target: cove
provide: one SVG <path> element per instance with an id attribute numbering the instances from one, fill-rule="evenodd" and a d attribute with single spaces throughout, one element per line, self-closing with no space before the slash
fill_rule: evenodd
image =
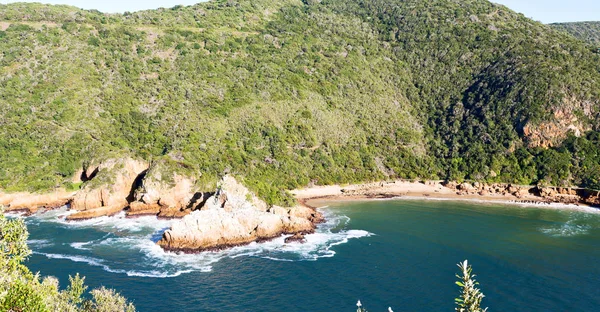
<path id="1" fill-rule="evenodd" d="M 312 234 L 305 245 L 285 245 L 283 238 L 221 252 L 213 252 L 196 255 L 178 255 L 166 253 L 154 244 L 170 221 L 151 218 L 126 219 L 122 216 L 101 218 L 75 223 L 62 222 L 65 211 L 54 211 L 27 218 L 33 254 L 27 265 L 34 271 L 58 277 L 64 287 L 70 274 L 79 273 L 88 277 L 87 284 L 91 287 L 106 286 L 117 290 L 134 303 L 139 311 L 353 311 L 359 298 L 370 311 L 385 311 L 389 305 L 396 311 L 454 311 L 453 299 L 459 293 L 454 281 L 458 262 L 469 258 L 485 295 L 484 304 L 492 311 L 592 311 L 600 304 L 600 215 L 593 209 L 570 210 L 450 201 L 387 200 L 377 201 L 330 203 L 323 209 L 328 221 Z"/>

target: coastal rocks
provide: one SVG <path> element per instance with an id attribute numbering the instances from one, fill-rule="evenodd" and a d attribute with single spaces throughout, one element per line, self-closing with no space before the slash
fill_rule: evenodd
<path id="1" fill-rule="evenodd" d="M 267 204 L 259 199 L 246 188 L 232 177 L 226 175 L 220 183 L 216 193 L 210 197 L 202 208 L 193 212 L 173 224 L 171 228 L 164 233 L 162 238 L 158 243 L 163 249 L 172 251 L 195 252 L 219 249 L 270 239 L 284 234 L 313 233 L 315 226 L 315 221 L 322 218 L 318 212 L 306 207 L 295 207 L 291 208 L 273 207 L 269 208 Z"/>
<path id="2" fill-rule="evenodd" d="M 293 243 L 305 243 L 306 241 L 305 235 L 302 233 L 297 233 L 293 235 L 286 238 L 284 241 L 286 244 Z"/>
<path id="3" fill-rule="evenodd" d="M 545 201 L 549 202 L 569 204 L 586 203 L 586 198 L 581 189 L 578 193 L 578 190 L 573 188 L 566 188 L 540 187 L 535 188 L 535 192 L 541 196 Z"/>
<path id="4" fill-rule="evenodd" d="M 129 158 L 122 158 L 118 159 L 111 159 L 103 162 L 96 167 L 87 169 L 89 176 L 93 178 L 85 184 L 83 188 L 76 194 L 71 202 L 71 208 L 80 211 L 89 211 L 78 215 L 77 214 L 69 216 L 74 219 L 94 217 L 111 214 L 116 210 L 122 210 L 128 206 L 132 191 L 143 177 L 148 167 L 146 162 Z"/>
<path id="5" fill-rule="evenodd" d="M 201 207 L 207 199 L 207 194 L 196 191 L 196 179 L 192 177 L 179 172 L 177 169 L 178 164 L 170 160 L 163 160 L 152 164 L 141 182 L 139 187 L 135 190 L 133 200 L 127 213 L 128 216 L 151 215 L 157 215 L 164 218 L 179 218 L 184 216 Z"/>
<path id="6" fill-rule="evenodd" d="M 0 193 L 0 206 L 5 206 L 6 211 L 25 211 L 28 213 L 34 213 L 41 208 L 50 209 L 61 207 L 67 204 L 71 198 L 75 195 L 75 192 L 61 189 L 52 192 L 43 194 L 21 193 L 6 194 Z"/>
<path id="7" fill-rule="evenodd" d="M 446 181 L 443 185 L 447 188 L 455 190 L 458 195 L 469 195 L 492 196 L 513 196 L 519 198 L 524 197 L 529 195 L 532 187 L 512 185 L 513 184 L 490 184 L 479 182 L 474 182 L 473 184 L 465 182 L 459 184 L 453 181 Z"/>
<path id="8" fill-rule="evenodd" d="M 585 203 L 592 206 L 600 207 L 600 191 L 590 191 L 586 190 L 585 192 L 584 190 L 584 203 Z"/>
<path id="9" fill-rule="evenodd" d="M 129 204 L 129 208 L 127 211 L 127 216 L 130 217 L 142 216 L 153 215 L 158 215 L 160 212 L 162 207 L 158 204 L 148 204 L 141 202 L 137 201 Z"/>
<path id="10" fill-rule="evenodd" d="M 66 220 L 71 221 L 75 221 L 86 220 L 99 217 L 106 216 L 112 216 L 117 214 L 122 211 L 124 207 L 119 204 L 116 205 L 99 207 L 99 208 L 84 210 L 68 216 L 67 215 Z"/>

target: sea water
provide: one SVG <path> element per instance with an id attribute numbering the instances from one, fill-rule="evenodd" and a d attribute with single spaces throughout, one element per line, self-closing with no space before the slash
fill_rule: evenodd
<path id="1" fill-rule="evenodd" d="M 597 311 L 600 305 L 600 214 L 594 209 L 558 209 L 554 207 L 525 207 L 477 202 L 473 203 L 447 201 L 393 200 L 331 204 L 322 210 L 328 220 L 314 234 L 307 236 L 306 244 L 284 244 L 284 238 L 218 252 L 209 252 L 192 255 L 167 253 L 154 244 L 173 221 L 147 217 L 128 219 L 121 215 L 71 223 L 63 219 L 70 213 L 63 209 L 39 214 L 25 219 L 31 234 L 29 244 L 34 253 L 27 264 L 34 271 L 58 277 L 64 288 L 70 275 L 79 273 L 87 277 L 86 284 L 92 288 L 103 286 L 116 289 L 135 304 L 139 311 L 354 311 L 356 301 L 360 299 L 370 311 L 386 311 L 389 305 L 396 311 L 454 311 L 453 302 L 459 291 L 454 282 L 458 262 L 468 259 L 473 266 L 490 311 Z"/>

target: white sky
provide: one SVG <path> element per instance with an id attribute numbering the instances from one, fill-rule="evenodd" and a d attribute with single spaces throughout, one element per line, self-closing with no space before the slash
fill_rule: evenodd
<path id="1" fill-rule="evenodd" d="M 558 22 L 581 21 L 600 21 L 600 0 L 491 0 L 494 2 L 503 4 L 516 11 L 522 13 L 526 16 L 545 23 Z M 184 5 L 192 5 L 202 0 L 146 0 L 142 1 L 138 0 L 129 1 L 125 0 L 0 0 L 0 4 L 16 2 L 38 2 L 54 4 L 66 4 L 75 6 L 86 9 L 96 9 L 103 12 L 112 13 L 130 11 L 130 12 L 147 9 L 153 9 L 161 7 L 169 8 L 179 4 Z"/>

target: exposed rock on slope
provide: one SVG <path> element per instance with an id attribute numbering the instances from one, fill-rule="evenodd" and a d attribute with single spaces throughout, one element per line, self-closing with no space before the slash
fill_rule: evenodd
<path id="1" fill-rule="evenodd" d="M 314 231 L 315 225 L 321 218 L 319 213 L 307 207 L 284 208 L 275 206 L 270 208 L 247 189 L 230 176 L 225 176 L 217 192 L 209 198 L 202 209 L 194 212 L 172 225 L 171 229 L 166 231 L 158 244 L 166 250 L 189 252 L 197 252 L 205 250 L 218 249 L 274 238 L 283 234 L 310 233 Z"/>
<path id="2" fill-rule="evenodd" d="M 561 106 L 555 109 L 553 115 L 554 119 L 549 121 L 542 122 L 538 124 L 527 124 L 523 129 L 523 133 L 530 147 L 542 147 L 546 148 L 560 145 L 568 135 L 569 133 L 573 133 L 576 137 L 580 137 L 584 133 L 591 130 L 591 127 L 580 120 L 575 113 L 575 111 L 582 112 L 586 118 L 593 118 L 593 103 L 589 101 L 581 101 L 574 97 L 572 98 L 566 98 Z"/>
<path id="3" fill-rule="evenodd" d="M 135 191 L 134 202 L 131 203 L 128 212 L 128 216 L 151 215 L 157 215 L 160 217 L 182 217 L 201 207 L 204 203 L 209 195 L 197 191 L 195 185 L 197 179 L 169 170 L 168 160 L 164 160 L 152 165 L 143 179 L 139 188 Z"/>
<path id="4" fill-rule="evenodd" d="M 129 200 L 132 192 L 143 176 L 148 167 L 146 162 L 141 161 L 130 158 L 122 158 L 120 159 L 111 159 L 101 163 L 98 167 L 91 170 L 90 175 L 95 171 L 94 178 L 85 185 L 74 197 L 71 203 L 71 208 L 82 212 L 69 216 L 69 220 L 85 219 L 118 213 L 129 205 Z M 90 167 L 85 171 L 90 171 Z"/>

